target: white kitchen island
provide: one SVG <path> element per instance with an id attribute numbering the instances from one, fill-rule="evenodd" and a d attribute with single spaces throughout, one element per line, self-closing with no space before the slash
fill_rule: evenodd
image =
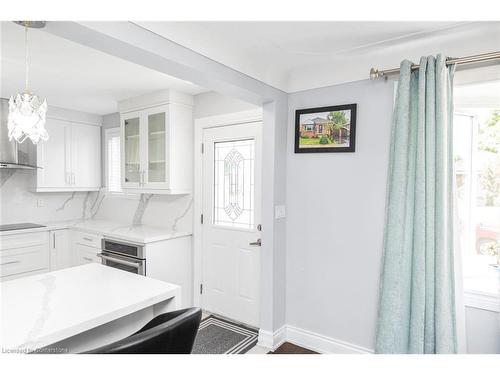
<path id="1" fill-rule="evenodd" d="M 1 287 L 1 347 L 3 353 L 26 353 L 43 348 L 40 352 L 76 353 L 95 348 L 121 339 L 137 331 L 155 316 L 164 312 L 177 309 L 181 291 L 178 285 L 172 284 L 97 264 L 88 264 L 0 283 Z"/>

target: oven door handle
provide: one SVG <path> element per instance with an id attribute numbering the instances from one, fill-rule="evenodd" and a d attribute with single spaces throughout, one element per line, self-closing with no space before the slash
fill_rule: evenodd
<path id="1" fill-rule="evenodd" d="M 140 265 L 141 266 L 139 263 L 131 262 L 123 260 L 113 257 L 108 256 L 101 253 L 98 253 L 97 256 L 103 259 L 113 261 L 113 262 L 129 266 L 139 269 Z"/>

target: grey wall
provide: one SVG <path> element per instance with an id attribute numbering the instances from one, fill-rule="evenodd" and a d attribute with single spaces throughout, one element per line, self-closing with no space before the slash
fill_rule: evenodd
<path id="1" fill-rule="evenodd" d="M 286 316 L 287 324 L 322 335 L 373 350 L 377 311 L 379 278 L 382 249 L 389 141 L 393 102 L 393 82 L 381 82 L 361 81 L 352 83 L 296 93 L 289 95 L 289 102 L 287 166 L 287 189 Z M 348 103 L 358 103 L 356 146 L 356 153 L 322 154 L 294 154 L 294 122 L 296 109 Z M 500 353 L 500 330 L 498 313 L 467 307 L 465 315 L 468 353 Z"/>
<path id="2" fill-rule="evenodd" d="M 259 108 L 252 104 L 230 97 L 212 91 L 200 94 L 194 96 L 194 118 L 200 118 L 237 112 Z"/>
<path id="3" fill-rule="evenodd" d="M 120 115 L 118 112 L 114 112 L 116 113 L 113 113 L 102 116 L 102 127 L 104 128 L 108 128 L 119 127 L 120 125 Z"/>
<path id="4" fill-rule="evenodd" d="M 289 96 L 287 178 L 287 283 L 286 302 L 287 324 L 373 350 L 384 218 L 384 212 L 390 129 L 393 103 L 393 84 L 389 82 L 359 81 L 354 83 L 296 93 Z M 294 125 L 296 109 L 351 103 L 357 103 L 356 153 L 294 154 Z"/>

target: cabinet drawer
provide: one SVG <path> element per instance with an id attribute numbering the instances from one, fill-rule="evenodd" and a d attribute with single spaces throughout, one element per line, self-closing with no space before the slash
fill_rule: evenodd
<path id="1" fill-rule="evenodd" d="M 42 232 L 28 233 L 8 235 L 0 236 L 0 250 L 14 249 L 39 245 L 43 245 L 48 244 L 48 232 L 44 231 Z"/>
<path id="2" fill-rule="evenodd" d="M 49 254 L 47 244 L 39 245 L 12 249 L 5 249 L 0 252 L 0 276 L 2 277 L 7 276 L 44 269 L 48 270 L 49 264 Z"/>
<path id="3" fill-rule="evenodd" d="M 74 243 L 78 244 L 92 247 L 100 250 L 101 248 L 101 244 L 102 236 L 83 232 L 75 232 L 74 235 Z"/>
<path id="4" fill-rule="evenodd" d="M 98 249 L 88 246 L 84 245 L 76 244 L 75 249 L 77 257 L 77 264 L 81 265 L 89 263 L 101 263 L 101 259 L 97 256 L 98 250 Z"/>

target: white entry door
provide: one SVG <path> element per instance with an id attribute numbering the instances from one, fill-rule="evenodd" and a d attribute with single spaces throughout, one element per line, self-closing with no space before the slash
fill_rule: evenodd
<path id="1" fill-rule="evenodd" d="M 261 184 L 261 135 L 262 123 L 258 122 L 205 129 L 203 136 L 204 149 L 203 158 L 203 209 L 202 242 L 202 277 L 203 291 L 201 297 L 202 307 L 206 310 L 257 327 L 259 326 L 260 304 L 260 250 Z"/>

